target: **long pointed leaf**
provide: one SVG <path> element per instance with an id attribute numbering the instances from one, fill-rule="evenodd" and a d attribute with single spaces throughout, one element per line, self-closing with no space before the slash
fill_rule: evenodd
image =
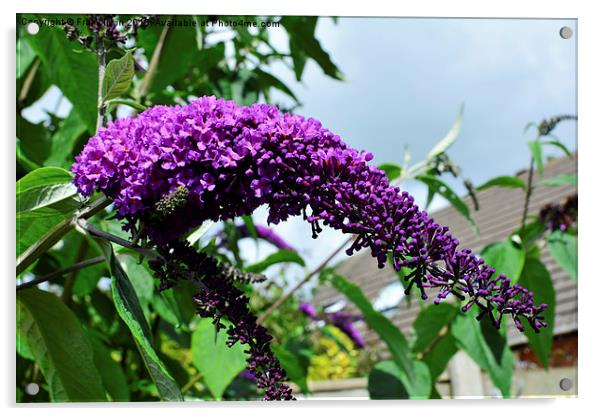
<path id="1" fill-rule="evenodd" d="M 120 97 L 127 91 L 132 81 L 134 74 L 134 61 L 129 50 L 125 55 L 118 59 L 111 60 L 107 65 L 102 84 L 102 98 L 103 102 Z"/>
<path id="2" fill-rule="evenodd" d="M 328 278 L 331 283 L 336 289 L 347 297 L 361 312 L 367 325 L 374 330 L 387 345 L 395 362 L 406 375 L 409 385 L 405 387 L 411 391 L 415 383 L 414 365 L 412 355 L 406 339 L 397 326 L 396 326 L 381 313 L 376 311 L 363 293 L 360 287 L 337 274 L 331 273 Z"/>
<path id="3" fill-rule="evenodd" d="M 483 369 L 487 371 L 494 385 L 498 387 L 504 397 L 509 397 L 511 392 L 513 369 L 513 356 L 512 352 L 507 344 L 505 337 L 501 332 L 495 329 L 488 319 L 484 319 L 480 322 L 476 320 L 476 308 L 472 308 L 467 314 L 458 314 L 455 319 L 452 325 L 452 333 L 458 347 L 463 350 Z"/>
<path id="4" fill-rule="evenodd" d="M 463 120 L 463 106 L 462 104 L 458 115 L 451 128 L 445 136 L 431 149 L 427 155 L 427 161 L 445 152 L 456 140 L 460 132 L 462 126 Z"/>
<path id="5" fill-rule="evenodd" d="M 568 233 L 560 231 L 554 231 L 547 239 L 547 245 L 551 255 L 554 259 L 569 275 L 573 279 L 576 284 L 578 280 L 577 248 L 577 237 Z"/>
<path id="6" fill-rule="evenodd" d="M 462 215 L 466 218 L 476 231 L 476 224 L 472 217 L 468 206 L 453 190 L 450 186 L 437 177 L 429 175 L 421 175 L 416 177 L 416 179 L 424 183 L 435 193 L 439 194 L 449 201 L 452 206 Z"/>
<path id="7" fill-rule="evenodd" d="M 83 402 L 106 401 L 106 396 L 97 370 L 94 363 L 92 346 L 84 334 L 80 323 L 71 310 L 54 294 L 36 289 L 28 289 L 17 292 L 17 329 L 20 334 L 19 340 L 27 345 L 27 349 L 33 356 L 40 368 L 48 385 L 51 400 L 55 402 Z"/>
<path id="8" fill-rule="evenodd" d="M 182 401 L 180 389 L 153 347 L 151 332 L 146 320 L 135 291 L 133 285 L 117 260 L 109 242 L 101 240 L 101 245 L 112 276 L 112 292 L 115 305 L 119 315 L 130 330 L 149 373 L 156 385 L 163 400 Z"/>
<path id="9" fill-rule="evenodd" d="M 496 186 L 510 188 L 520 188 L 524 189 L 525 185 L 523 181 L 519 178 L 514 176 L 500 176 L 494 178 L 476 188 L 479 191 L 492 187 Z"/>
<path id="10" fill-rule="evenodd" d="M 545 368 L 548 368 L 554 335 L 554 316 L 556 300 L 556 294 L 550 274 L 543 263 L 539 259 L 533 258 L 528 258 L 519 282 L 520 285 L 533 292 L 537 304 L 545 303 L 549 306 L 542 315 L 549 326 L 541 329 L 537 334 L 529 325 L 525 325 L 525 334 L 529 340 L 529 344 Z"/>

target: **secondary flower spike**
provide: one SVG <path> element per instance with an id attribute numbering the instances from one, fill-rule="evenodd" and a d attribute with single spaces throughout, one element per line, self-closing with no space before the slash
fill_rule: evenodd
<path id="1" fill-rule="evenodd" d="M 287 250 L 295 252 L 298 251 L 275 231 L 269 227 L 258 224 L 254 224 L 256 237 L 265 241 L 282 250 Z M 246 224 L 241 224 L 235 227 L 241 238 L 252 237 L 252 234 Z M 216 235 L 221 238 L 220 246 L 226 246 L 227 244 L 226 234 L 225 230 L 223 230 Z"/>
<path id="2" fill-rule="evenodd" d="M 480 310 L 479 319 L 487 315 L 496 327 L 500 328 L 502 315 L 508 314 L 513 318 L 519 330 L 524 330 L 522 318 L 537 331 L 546 325 L 541 314 L 547 306 L 534 304 L 533 294 L 502 275 L 494 277 L 495 271 L 468 250 L 458 250 L 459 243 L 444 226 L 439 225 L 415 204 L 412 196 L 389 184 L 384 172 L 368 164 L 373 155 L 349 147 L 336 135 L 324 128 L 318 120 L 281 112 L 274 106 L 263 104 L 242 107 L 233 102 L 213 97 L 202 97 L 185 106 L 155 106 L 137 116 L 111 122 L 89 141 L 73 165 L 74 181 L 81 193 L 88 196 L 98 189 L 112 198 L 121 218 L 144 222 L 144 235 L 158 246 L 179 239 L 190 229 L 209 219 L 216 221 L 250 214 L 262 204 L 269 205 L 269 222 L 277 223 L 295 215 L 302 215 L 311 225 L 314 239 L 325 225 L 357 236 L 347 254 L 369 247 L 380 268 L 384 267 L 390 254 L 395 268 L 408 267 L 414 271 L 407 276 L 407 290 L 417 286 L 423 299 L 427 299 L 426 288 L 438 288 L 437 303 L 451 294 L 465 301 L 464 311 L 476 305 Z M 183 203 L 173 203 L 168 216 L 157 211 L 157 204 L 169 205 L 170 198 L 175 194 L 186 197 Z"/>

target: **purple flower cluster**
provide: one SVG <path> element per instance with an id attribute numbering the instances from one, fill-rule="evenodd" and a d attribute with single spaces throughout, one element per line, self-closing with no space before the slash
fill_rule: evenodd
<path id="1" fill-rule="evenodd" d="M 318 317 L 316 309 L 311 303 L 306 302 L 302 302 L 299 306 L 299 311 L 313 320 L 316 320 Z"/>
<path id="2" fill-rule="evenodd" d="M 566 199 L 565 204 L 548 204 L 541 209 L 539 214 L 540 220 L 546 227 L 550 231 L 558 230 L 565 231 L 575 223 L 577 219 L 577 211 L 578 199 L 577 195 L 573 195 Z"/>
<path id="3" fill-rule="evenodd" d="M 258 387 L 265 390 L 265 400 L 294 400 L 291 388 L 285 384 L 286 374 L 273 354 L 270 348 L 271 337 L 265 327 L 258 325 L 255 317 L 248 308 L 248 299 L 241 290 L 236 287 L 232 278 L 225 268 L 212 257 L 197 251 L 183 240 L 158 247 L 158 251 L 163 259 L 150 262 L 151 268 L 164 284 L 169 284 L 178 279 L 187 279 L 198 285 L 201 291 L 193 297 L 200 317 L 213 317 L 217 330 L 226 329 L 229 347 L 238 342 L 248 345 L 247 376 L 252 376 Z M 226 318 L 233 324 L 228 328 L 219 321 L 222 316 Z"/>
<path id="4" fill-rule="evenodd" d="M 296 249 L 287 242 L 277 233 L 269 227 L 259 224 L 255 224 L 255 229 L 257 237 L 270 243 L 274 246 L 282 250 L 287 250 L 291 251 L 296 252 Z M 246 224 L 242 224 L 237 227 L 237 231 L 241 238 L 252 237 Z M 225 236 L 223 232 L 221 232 L 220 235 L 222 239 L 222 245 L 225 245 Z"/>
<path id="5" fill-rule="evenodd" d="M 366 344 L 362 335 L 360 332 L 353 324 L 363 317 L 355 315 L 342 311 L 338 311 L 327 315 L 325 320 L 338 328 L 348 336 L 358 348 L 365 348 Z"/>
<path id="6" fill-rule="evenodd" d="M 525 319 L 536 331 L 546 325 L 541 314 L 547 305 L 535 306 L 532 294 L 503 276 L 493 277 L 495 271 L 468 250 L 459 250 L 457 241 L 446 228 L 437 224 L 415 204 L 412 196 L 389 184 L 384 172 L 369 164 L 372 154 L 350 148 L 337 136 L 322 126 L 317 120 L 280 112 L 276 107 L 264 104 L 241 107 L 232 102 L 212 97 L 203 97 L 185 106 L 155 106 L 137 116 L 110 123 L 88 142 L 72 169 L 75 174 L 74 183 L 85 196 L 98 189 L 113 199 L 120 217 L 144 223 L 146 237 L 158 244 L 178 239 L 187 231 L 208 219 L 218 221 L 252 213 L 260 205 L 267 204 L 269 208 L 268 222 L 277 223 L 295 215 L 302 215 L 310 223 L 314 239 L 325 225 L 357 236 L 347 254 L 369 247 L 380 268 L 385 266 L 389 255 L 396 270 L 406 266 L 414 271 L 405 278 L 409 281 L 407 291 L 416 286 L 426 300 L 425 288 L 437 288 L 439 301 L 451 294 L 466 301 L 465 310 L 475 305 L 481 310 L 479 318 L 488 315 L 498 328 L 501 324 L 502 315 L 508 314 L 522 328 L 521 319 Z M 182 186 L 188 190 L 187 203 L 172 215 L 159 221 L 153 220 L 156 203 Z"/>
<path id="7" fill-rule="evenodd" d="M 299 306 L 299 311 L 315 321 L 324 321 L 338 328 L 347 335 L 358 348 L 364 348 L 366 345 L 363 337 L 358 329 L 354 327 L 353 323 L 363 318 L 360 316 L 351 314 L 343 311 L 339 311 L 331 313 L 325 313 L 321 318 L 318 314 L 315 308 L 312 304 L 303 301 Z"/>
<path id="8" fill-rule="evenodd" d="M 142 16 L 130 19 L 124 26 L 122 32 L 114 19 L 115 15 L 90 15 L 86 20 L 86 25 L 88 30 L 88 34 L 82 34 L 80 30 L 73 24 L 65 24 L 62 29 L 66 34 L 68 39 L 72 41 L 76 41 L 85 47 L 92 50 L 103 49 L 108 49 L 119 44 L 125 44 L 129 36 L 136 36 L 137 32 L 140 28 L 145 29 L 151 22 L 152 18 L 148 16 Z"/>

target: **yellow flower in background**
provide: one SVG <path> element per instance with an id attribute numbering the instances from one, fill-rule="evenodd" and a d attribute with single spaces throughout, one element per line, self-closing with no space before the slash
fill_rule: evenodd
<path id="1" fill-rule="evenodd" d="M 354 348 L 354 344 L 348 336 L 336 327 L 332 326 L 327 326 L 328 330 L 336 339 L 324 336 L 318 340 L 318 353 L 312 356 L 308 370 L 308 380 L 322 380 L 343 379 L 353 377 L 357 372 L 358 367 L 357 362 L 358 351 Z"/>

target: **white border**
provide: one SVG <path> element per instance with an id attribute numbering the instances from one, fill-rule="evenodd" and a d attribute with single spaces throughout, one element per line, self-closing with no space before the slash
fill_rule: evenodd
<path id="1" fill-rule="evenodd" d="M 3 31 L 2 54 L 4 64 L 0 65 L 5 95 L 0 102 L 4 133 L 0 139 L 3 147 L 4 169 L 0 192 L 2 196 L 4 246 L 2 251 L 4 275 L 2 279 L 5 286 L 3 341 L 0 345 L 4 362 L 0 388 L 3 405 L 9 407 L 8 415 L 20 410 L 29 414 L 81 415 L 83 406 L 76 405 L 15 408 L 14 404 L 14 283 L 11 276 L 14 271 L 14 154 L 15 108 L 14 104 L 15 12 L 138 13 L 177 14 L 304 14 L 311 15 L 449 17 L 578 18 L 579 54 L 578 82 L 579 128 L 579 180 L 580 208 L 579 267 L 581 279 L 579 306 L 581 344 L 579 350 L 579 399 L 496 401 L 487 400 L 422 402 L 364 402 L 360 401 L 302 402 L 291 404 L 235 403 L 217 404 L 136 404 L 104 406 L 85 405 L 85 414 L 104 415 L 111 409 L 131 414 L 164 415 L 166 411 L 182 414 L 230 415 L 234 412 L 247 413 L 304 415 L 319 410 L 344 414 L 363 414 L 376 408 L 383 413 L 433 411 L 464 415 L 468 412 L 490 415 L 527 411 L 544 415 L 559 413 L 563 415 L 587 412 L 589 405 L 599 407 L 600 363 L 600 313 L 600 284 L 602 280 L 594 261 L 602 256 L 595 251 L 600 247 L 600 200 L 598 196 L 601 175 L 596 168 L 600 166 L 602 110 L 600 104 L 602 66 L 600 61 L 601 15 L 595 11 L 595 1 L 540 1 L 508 0 L 494 3 L 483 1 L 447 0 L 393 3 L 385 0 L 374 0 L 358 3 L 336 0 L 305 0 L 294 3 L 275 0 L 237 0 L 216 2 L 164 1 L 151 4 L 145 2 L 108 0 L 93 2 L 55 0 L 51 2 L 21 0 L 17 2 L 2 2 Z"/>

